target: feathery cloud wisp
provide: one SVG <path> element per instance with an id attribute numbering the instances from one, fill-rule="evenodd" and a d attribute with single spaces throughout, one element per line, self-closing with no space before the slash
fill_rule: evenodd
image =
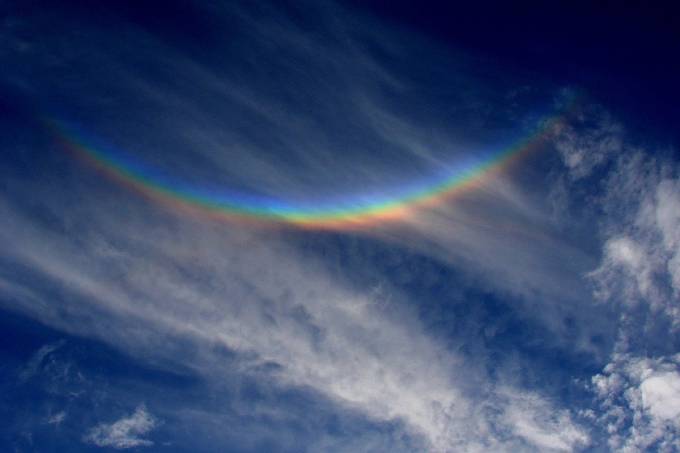
<path id="1" fill-rule="evenodd" d="M 147 411 L 146 407 L 142 404 L 131 414 L 111 423 L 102 423 L 90 429 L 83 439 L 84 441 L 100 447 L 111 447 L 117 449 L 125 449 L 137 447 L 144 447 L 153 445 L 153 441 L 143 438 L 159 424 L 158 420 Z"/>

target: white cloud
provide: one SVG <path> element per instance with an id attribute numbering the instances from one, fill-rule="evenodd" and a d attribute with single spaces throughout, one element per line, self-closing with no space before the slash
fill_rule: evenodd
<path id="1" fill-rule="evenodd" d="M 124 417 L 110 424 L 102 423 L 90 429 L 83 439 L 85 442 L 92 443 L 100 447 L 111 447 L 117 449 L 124 449 L 136 447 L 152 446 L 153 442 L 143 437 L 158 426 L 158 420 L 147 411 L 145 405 L 140 405 L 131 415 Z"/>
<path id="2" fill-rule="evenodd" d="M 590 277 L 597 281 L 600 285 L 597 295 L 602 299 L 612 299 L 612 285 L 621 289 L 618 301 L 624 304 L 634 305 L 643 297 L 653 297 L 654 284 L 653 279 L 653 265 L 643 246 L 627 236 L 617 236 L 607 240 L 604 246 L 603 260 L 598 269 L 590 273 Z"/>
<path id="3" fill-rule="evenodd" d="M 658 184 L 656 196 L 656 223 L 662 235 L 664 245 L 668 254 L 667 268 L 671 278 L 676 297 L 680 298 L 680 179 L 665 179 Z"/>
<path id="4" fill-rule="evenodd" d="M 626 148 L 610 162 L 612 169 L 604 179 L 602 195 L 598 199 L 598 207 L 608 215 L 602 217 L 601 227 L 604 238 L 603 257 L 599 267 L 589 275 L 597 287 L 597 294 L 601 300 L 633 308 L 642 303 L 655 313 L 669 317 L 676 326 L 680 326 L 680 310 L 677 304 L 680 300 L 678 264 L 680 260 L 680 218 L 677 211 L 680 207 L 680 180 L 674 176 L 678 170 L 676 164 L 659 160 L 635 149 Z"/>
<path id="5" fill-rule="evenodd" d="M 618 322 L 614 352 L 602 372 L 592 377 L 591 388 L 597 399 L 596 410 L 585 410 L 582 415 L 595 421 L 602 430 L 610 450 L 629 452 L 680 450 L 680 356 L 674 355 L 680 320 L 678 281 L 678 267 L 680 248 L 680 182 L 677 163 L 670 159 L 664 161 L 663 153 L 648 153 L 628 144 L 622 128 L 614 123 L 609 116 L 596 109 L 588 116 L 577 120 L 587 127 L 582 137 L 577 129 L 566 129 L 567 134 L 557 146 L 572 177 L 563 188 L 564 193 L 576 192 L 589 204 L 577 207 L 598 219 L 597 229 L 602 240 L 602 259 L 597 268 L 588 274 L 594 285 L 596 297 L 608 304 Z M 597 178 L 588 178 L 598 170 Z M 600 191 L 593 195 L 593 186 Z"/>
<path id="6" fill-rule="evenodd" d="M 48 424 L 58 426 L 65 420 L 66 416 L 67 415 L 65 411 L 60 411 L 48 417 L 46 421 Z"/>
<path id="7" fill-rule="evenodd" d="M 443 348 L 427 335 L 411 313 L 400 307 L 398 294 L 383 286 L 379 298 L 394 298 L 389 311 L 322 272 L 323 264 L 295 259 L 295 253 L 275 240 L 233 230 L 228 233 L 220 228 L 175 224 L 171 230 L 153 228 L 154 251 L 143 256 L 135 256 L 132 249 L 121 248 L 118 253 L 100 257 L 101 241 L 83 242 L 73 249 L 45 232 L 36 232 L 27 226 L 16 232 L 17 256 L 73 292 L 73 303 L 57 307 L 24 305 L 16 306 L 47 322 L 75 333 L 97 336 L 121 348 L 144 355 L 169 353 L 158 349 L 156 335 L 185 337 L 202 344 L 222 344 L 251 359 L 243 364 L 245 373 L 263 363 L 281 364 L 275 376 L 280 384 L 312 388 L 337 402 L 379 420 L 403 420 L 414 434 L 424 437 L 434 451 L 445 451 L 453 447 L 465 449 L 478 445 L 494 445 L 497 451 L 513 449 L 489 435 L 489 420 L 475 408 L 481 396 L 465 391 L 471 381 L 485 382 L 485 374 L 475 363 L 464 363 L 461 357 Z M 140 415 L 113 425 L 101 425 L 87 436 L 94 443 L 137 442 L 123 435 Z M 219 363 L 205 348 L 201 354 L 181 361 L 219 377 Z M 128 234 L 138 235 L 150 227 L 148 214 L 143 215 L 144 224 L 117 225 L 109 240 L 123 244 Z M 493 387 L 484 388 L 486 405 L 509 409 L 516 400 L 495 397 Z M 523 408 L 529 416 L 542 418 L 555 409 L 537 405 Z M 99 315 L 87 323 L 72 324 L 61 312 L 87 317 L 92 310 Z M 566 431 L 566 422 L 542 427 L 547 437 L 551 430 Z M 105 272 L 120 275 L 114 280 L 106 277 Z M 47 242 L 52 255 L 43 254 Z M 504 423 L 512 430 L 512 418 Z M 144 329 L 128 328 L 143 323 Z M 464 376 L 454 372 L 465 367 Z M 189 269 L 181 263 L 192 263 Z"/>
<path id="8" fill-rule="evenodd" d="M 18 300 L 12 307 L 67 331 L 100 338 L 135 355 L 180 360 L 207 375 L 219 377 L 220 365 L 210 347 L 227 347 L 243 357 L 244 374 L 267 362 L 281 367 L 273 375 L 276 385 L 309 388 L 340 405 L 356 409 L 377 421 L 400 420 L 434 450 L 517 451 L 518 445 L 569 451 L 588 440 L 585 434 L 557 403 L 541 402 L 544 397 L 518 389 L 498 395 L 482 364 L 467 360 L 432 337 L 401 302 L 406 297 L 387 287 L 379 298 L 393 300 L 389 310 L 381 310 L 373 295 L 285 245 L 284 233 L 219 226 L 168 214 L 161 208 L 143 204 L 78 182 L 28 190 L 37 199 L 54 200 L 55 218 L 65 219 L 63 235 L 55 228 L 41 228 L 34 218 L 8 205 L 0 205 L 3 220 L 0 236 L 8 246 L 4 252 L 68 295 L 58 304 L 49 304 L 52 292 Z M 162 62 L 173 80 L 191 80 L 211 103 L 197 102 L 195 91 L 174 92 L 118 55 L 109 61 L 99 47 L 78 49 L 78 61 L 95 61 L 82 71 L 101 70 L 126 84 L 116 87 L 147 106 L 141 119 L 125 104 L 125 124 L 108 125 L 111 141 L 125 144 L 141 135 L 150 142 L 171 136 L 172 145 L 228 175 L 265 193 L 286 192 L 347 175 L 372 183 L 393 172 L 379 151 L 392 150 L 405 166 L 447 162 L 468 149 L 451 138 L 459 131 L 439 130 L 416 112 L 404 113 L 383 98 L 383 91 L 401 84 L 362 47 L 358 36 L 341 34 L 321 43 L 295 28 L 246 18 L 249 45 L 230 44 L 231 49 L 245 48 L 278 58 L 283 72 L 289 63 L 277 54 L 287 50 L 329 76 L 316 78 L 296 67 L 291 71 L 304 77 L 286 88 L 303 87 L 288 98 L 310 95 L 309 105 L 289 105 L 246 83 L 253 77 L 228 78 L 238 66 L 220 71 L 174 53 L 145 34 L 136 47 L 133 62 L 147 55 Z M 500 175 L 461 199 L 425 210 L 419 218 L 388 230 L 376 227 L 375 235 L 428 253 L 485 280 L 485 286 L 528 298 L 541 309 L 526 310 L 527 315 L 547 318 L 556 332 L 564 328 L 564 311 L 587 319 L 583 326 L 597 325 L 594 314 L 577 308 L 590 302 L 580 277 L 591 258 L 548 226 L 548 214 L 524 189 Z M 93 443 L 149 445 L 137 427 L 152 424 L 140 409 L 131 416 L 96 428 L 87 437 Z M 226 116 L 242 119 L 257 116 L 257 134 L 275 137 L 282 154 L 301 165 L 292 176 L 281 170 L 282 163 L 261 158 L 272 151 L 253 138 L 225 128 Z M 403 40 L 371 27 L 358 27 L 376 40 L 366 47 L 384 43 L 391 48 L 379 50 L 397 58 Z M 172 348 L 159 347 L 168 338 L 189 339 L 199 346 L 194 357 L 173 357 Z M 361 161 L 336 159 L 354 148 L 335 144 L 335 137 L 364 137 Z M 98 88 L 86 101 L 107 105 L 82 111 L 111 111 L 111 98 L 99 98 Z M 478 88 L 472 80 L 455 76 L 465 97 Z M 332 115 L 330 123 L 343 125 L 339 133 L 319 127 L 325 115 Z M 457 105 L 481 116 L 478 101 L 461 100 Z M 480 405 L 509 415 L 501 421 L 480 410 Z M 333 34 L 341 16 L 331 12 L 328 31 Z M 16 284 L 0 286 L 15 295 L 28 292 Z M 53 38 L 70 51 L 68 32 Z M 583 166 L 584 153 L 571 156 L 572 167 Z M 321 99 L 326 107 L 317 113 L 313 99 Z M 84 91 L 97 75 L 81 80 Z M 159 112 L 149 126 L 147 111 Z M 59 197 L 78 199 L 78 203 L 64 203 Z M 52 59 L 69 58 L 48 50 Z M 447 71 L 449 84 L 454 75 L 465 71 Z M 220 115 L 205 107 L 214 102 Z M 513 435 L 496 435 L 497 428 Z M 53 40 L 46 39 L 39 45 L 50 46 Z M 404 89 L 394 100 L 409 95 Z"/>
<path id="9" fill-rule="evenodd" d="M 13 246 L 6 251 L 46 278 L 58 282 L 70 294 L 65 304 L 33 304 L 33 299 L 19 300 L 13 306 L 49 324 L 79 334 L 97 337 L 133 354 L 181 361 L 209 376 L 220 376 L 220 360 L 212 354 L 210 345 L 223 345 L 242 355 L 244 374 L 264 363 L 280 364 L 272 377 L 278 385 L 310 388 L 342 406 L 353 408 L 378 421 L 402 420 L 413 435 L 423 438 L 433 451 L 474 450 L 516 451 L 516 439 L 494 435 L 492 424 L 523 438 L 529 444 L 550 441 L 561 447 L 580 443 L 579 428 L 564 415 L 556 422 L 535 424 L 526 420 L 545 420 L 545 412 L 561 411 L 551 405 L 522 405 L 526 418 L 508 417 L 505 421 L 489 417 L 479 406 L 511 411 L 524 392 L 516 389 L 514 398 L 497 395 L 480 363 L 465 361 L 459 354 L 445 348 L 423 330 L 415 315 L 400 302 L 405 297 L 385 284 L 378 293 L 362 294 L 340 275 L 329 274 L 322 262 L 300 256 L 276 237 L 187 221 L 153 212 L 146 206 L 136 214 L 130 205 L 127 220 L 111 223 L 107 197 L 99 195 L 89 217 L 92 226 L 106 236 L 81 237 L 75 245 L 52 232 L 37 229 L 15 212 L 8 212 L 3 234 L 11 233 Z M 192 357 L 174 357 L 172 348 L 159 348 L 159 338 L 187 338 L 200 346 Z M 105 426 L 88 437 L 94 442 L 114 442 Z M 101 254 L 102 241 L 117 245 L 117 252 Z M 368 298 L 391 299 L 388 311 Z M 137 253 L 138 238 L 145 238 L 145 254 Z M 467 390 L 472 382 L 476 382 L 474 393 Z M 116 425 L 116 433 L 130 424 Z"/>
<path id="10" fill-rule="evenodd" d="M 645 258 L 639 246 L 629 238 L 625 237 L 618 238 L 611 238 L 605 245 L 606 253 L 606 257 L 611 260 L 616 264 L 620 264 L 629 267 L 633 273 L 637 273 L 645 267 Z"/>
<path id="11" fill-rule="evenodd" d="M 208 162 L 211 168 L 226 179 L 265 194 L 308 193 L 311 186 L 323 196 L 323 186 L 346 193 L 366 187 L 381 193 L 385 187 L 402 187 L 407 176 L 419 181 L 454 170 L 478 150 L 489 151 L 489 137 L 503 131 L 487 127 L 502 117 L 513 128 L 530 122 L 524 133 L 533 130 L 537 119 L 515 118 L 516 112 L 504 112 L 509 93 L 518 106 L 527 87 L 500 88 L 479 83 L 473 59 L 399 33 L 329 3 L 307 4 L 324 31 L 313 35 L 282 16 L 275 21 L 253 17 L 249 8 L 231 10 L 246 26 L 233 32 L 229 49 L 248 49 L 248 55 L 231 56 L 238 61 L 249 61 L 256 54 L 278 68 L 276 77 L 262 77 L 286 90 L 259 87 L 257 74 L 241 74 L 239 65 L 202 64 L 145 35 L 135 37 L 134 57 L 117 55 L 108 58 L 97 46 L 79 48 L 77 61 L 93 59 L 98 63 L 83 68 L 82 92 L 101 76 L 85 77 L 95 68 L 115 77 L 111 82 L 120 91 L 159 113 L 151 125 L 145 112 L 139 119 L 127 105 L 119 106 L 127 112 L 120 125 L 98 125 L 94 116 L 82 120 L 102 128 L 106 141 L 146 153 L 136 140 L 143 135 L 150 149 L 179 150 L 177 154 L 193 156 L 190 161 L 176 163 L 187 170 L 198 162 Z M 536 187 L 523 187 L 499 171 L 457 200 L 439 202 L 412 219 L 385 229 L 380 224 L 366 232 L 441 259 L 499 291 L 543 305 L 541 310 L 525 310 L 557 331 L 554 338 L 570 338 L 560 330 L 565 314 L 579 317 L 590 296 L 581 277 L 594 259 L 550 225 L 549 212 L 535 200 Z M 450 99 L 438 106 L 440 95 L 429 92 L 429 79 L 414 83 L 397 68 L 413 61 L 432 60 L 438 71 L 445 70 Z M 51 38 L 40 43 L 51 58 L 56 59 L 69 48 L 70 31 L 53 38 L 60 45 L 54 50 Z M 159 83 L 158 74 L 147 75 L 134 60 L 146 57 L 161 64 L 170 83 Z M 93 105 L 83 111 L 110 111 L 112 99 L 102 96 L 99 88 L 85 98 Z M 177 89 L 177 79 L 190 80 L 210 103 L 197 102 L 194 89 Z M 248 127 L 224 127 L 231 117 Z M 301 71 L 289 61 L 304 61 L 305 71 Z M 219 21 L 223 12 L 214 7 L 215 21 Z M 252 128 L 258 130 L 254 137 L 241 131 Z M 285 159 L 266 159 L 273 154 L 290 157 Z M 304 99 L 299 104 L 285 99 Z M 49 80 L 60 80 L 53 73 Z"/>
<path id="12" fill-rule="evenodd" d="M 674 421 L 680 414 L 680 373 L 676 372 L 664 372 L 653 374 L 643 380 L 640 386 L 643 407 L 654 417 L 660 420 Z"/>
<path id="13" fill-rule="evenodd" d="M 599 374 L 593 377 L 592 381 L 601 409 L 596 419 L 607 432 L 609 447 L 613 450 L 631 452 L 654 451 L 675 451 L 680 448 L 680 372 L 680 357 L 669 357 L 654 359 L 647 359 L 624 354 L 616 354 L 612 362 Z"/>
<path id="14" fill-rule="evenodd" d="M 543 399 L 536 395 L 526 394 L 515 398 L 514 402 L 507 409 L 504 415 L 515 434 L 519 436 L 539 451 L 552 451 L 569 452 L 586 446 L 591 442 L 585 430 L 577 426 L 572 420 L 569 411 L 556 409 L 550 405 Z"/>

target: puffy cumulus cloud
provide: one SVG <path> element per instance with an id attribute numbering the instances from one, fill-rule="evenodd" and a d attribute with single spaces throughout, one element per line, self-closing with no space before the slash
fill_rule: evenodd
<path id="1" fill-rule="evenodd" d="M 631 452 L 654 451 L 677 451 L 680 447 L 680 355 L 655 359 L 642 358 L 624 354 L 617 354 L 609 365 L 599 374 L 592 378 L 592 385 L 601 409 L 596 418 L 607 434 L 609 447 L 613 450 Z"/>
<path id="2" fill-rule="evenodd" d="M 659 420 L 676 420 L 680 412 L 680 374 L 676 371 L 651 375 L 643 380 L 640 386 L 643 406 L 648 410 L 651 416 Z"/>
<path id="3" fill-rule="evenodd" d="M 93 444 L 100 447 L 111 447 L 117 449 L 125 449 L 137 447 L 145 447 L 153 445 L 152 441 L 143 437 L 159 425 L 159 421 L 147 411 L 146 407 L 142 404 L 131 414 L 111 423 L 102 423 L 90 429 L 83 439 L 85 442 Z"/>

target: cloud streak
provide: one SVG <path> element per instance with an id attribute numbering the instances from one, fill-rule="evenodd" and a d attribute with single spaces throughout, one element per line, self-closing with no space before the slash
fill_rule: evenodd
<path id="1" fill-rule="evenodd" d="M 133 413 L 109 424 L 102 423 L 94 427 L 84 436 L 83 441 L 94 444 L 99 447 L 111 447 L 117 449 L 126 449 L 138 447 L 144 447 L 153 446 L 153 442 L 143 437 L 153 430 L 159 424 L 158 420 L 149 413 L 144 405 L 140 405 Z"/>

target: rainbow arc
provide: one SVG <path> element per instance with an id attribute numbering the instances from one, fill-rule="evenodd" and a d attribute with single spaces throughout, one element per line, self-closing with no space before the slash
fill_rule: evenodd
<path id="1" fill-rule="evenodd" d="M 479 162 L 461 167 L 444 176 L 421 185 L 404 190 L 383 191 L 381 195 L 352 197 L 331 202 L 299 203 L 272 197 L 260 196 L 256 197 L 232 192 L 217 193 L 193 188 L 182 182 L 160 178 L 138 166 L 130 165 L 113 153 L 92 145 L 62 123 L 54 120 L 46 121 L 60 143 L 71 153 L 116 181 L 152 199 L 182 210 L 187 210 L 220 219 L 273 224 L 286 224 L 304 228 L 319 229 L 351 229 L 369 227 L 376 224 L 398 220 L 416 214 L 419 209 L 441 203 L 480 184 L 540 147 L 546 140 L 562 123 L 565 115 L 561 114 L 544 120 L 529 136 Z"/>

